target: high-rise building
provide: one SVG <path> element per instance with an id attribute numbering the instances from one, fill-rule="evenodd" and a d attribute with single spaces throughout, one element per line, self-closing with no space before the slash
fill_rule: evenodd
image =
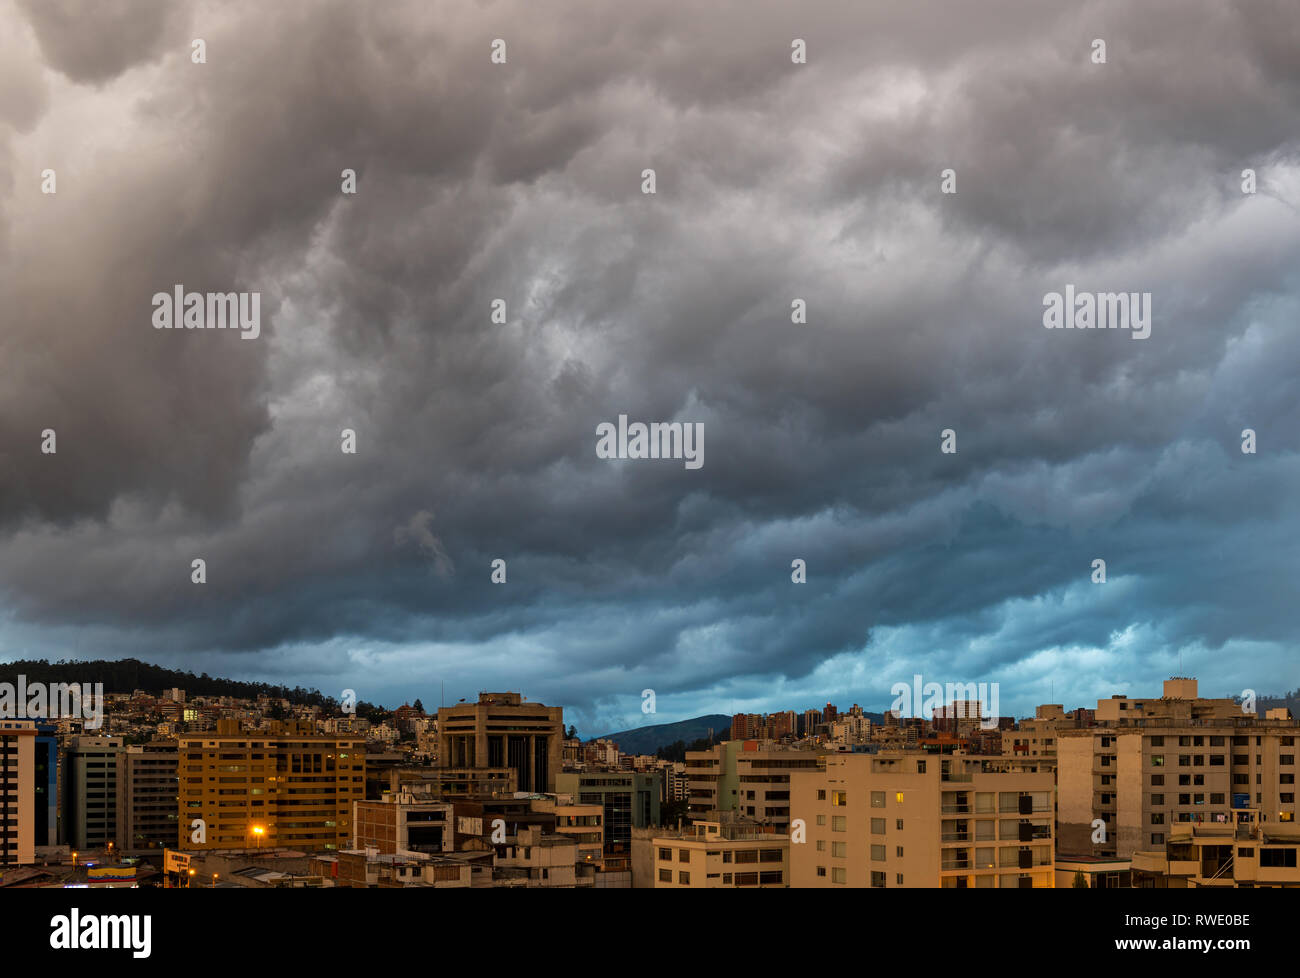
<path id="1" fill-rule="evenodd" d="M 180 795 L 178 845 L 186 849 L 285 847 L 303 850 L 345 849 L 352 836 L 353 803 L 365 798 L 365 741 L 352 735 L 316 735 L 312 721 L 296 720 L 273 724 L 270 732 L 241 730 L 237 720 L 222 718 L 214 730 L 182 735 L 178 738 Z M 205 842 L 193 841 L 194 819 L 201 819 Z"/>
<path id="2" fill-rule="evenodd" d="M 477 703 L 440 708 L 437 719 L 439 736 L 439 767 L 453 771 L 465 771 L 470 781 L 478 781 L 475 772 L 509 770 L 515 774 L 516 791 L 555 793 L 556 775 L 561 770 L 561 746 L 564 736 L 562 708 L 524 702 L 520 693 L 480 693 Z"/>
<path id="3" fill-rule="evenodd" d="M 1254 809 L 1261 824 L 1296 822 L 1297 739 L 1300 727 L 1285 709 L 1271 711 L 1263 718 L 1245 713 L 1235 700 L 1198 698 L 1196 680 L 1180 677 L 1167 681 L 1161 698 L 1133 699 L 1121 696 L 1099 701 L 1092 728 L 1058 730 L 1056 736 L 1060 846 L 1062 853 L 1099 858 L 1127 858 L 1137 851 L 1163 851 L 1175 829 L 1198 825 L 1235 826 L 1241 813 Z"/>
<path id="4" fill-rule="evenodd" d="M 36 720 L 37 733 L 34 748 L 34 790 L 32 796 L 33 807 L 34 845 L 39 848 L 56 846 L 59 842 L 58 821 L 58 743 L 56 727 L 48 722 Z"/>
<path id="5" fill-rule="evenodd" d="M 30 864 L 34 861 L 35 821 L 32 800 L 36 788 L 35 771 L 35 744 L 37 736 L 36 722 L 30 720 L 0 719 L 0 874 L 6 867 Z"/>
<path id="6" fill-rule="evenodd" d="M 117 840 L 117 758 L 123 750 L 123 738 L 82 734 L 71 737 L 64 755 L 63 802 L 65 841 L 75 850 L 105 849 Z"/>
<path id="7" fill-rule="evenodd" d="M 657 825 L 660 819 L 661 775 L 658 771 L 646 773 L 628 772 L 564 772 L 557 776 L 558 793 L 571 796 L 577 806 L 600 806 L 603 814 L 604 849 L 604 869 L 612 871 L 630 870 L 632 829 Z"/>
<path id="8" fill-rule="evenodd" d="M 176 848 L 178 840 L 178 743 L 173 740 L 128 746 L 117 755 L 117 848 L 126 853 Z"/>
<path id="9" fill-rule="evenodd" d="M 1011 760 L 962 756 L 935 756 L 917 751 L 821 754 L 818 769 L 795 771 L 792 776 L 791 817 L 803 820 L 806 841 L 793 840 L 790 848 L 790 885 L 795 887 L 956 888 L 1053 887 L 1053 773 L 1017 769 Z"/>

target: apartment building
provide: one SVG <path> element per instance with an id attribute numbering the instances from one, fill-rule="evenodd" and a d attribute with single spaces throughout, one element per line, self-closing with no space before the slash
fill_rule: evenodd
<path id="1" fill-rule="evenodd" d="M 117 826 L 117 849 L 124 853 L 155 851 L 176 846 L 178 838 L 178 746 L 175 740 L 128 746 L 116 755 L 117 773 L 116 818 Z"/>
<path id="2" fill-rule="evenodd" d="M 634 886 L 656 888 L 776 888 L 789 886 L 790 836 L 772 825 L 762 825 L 747 819 L 737 819 L 733 813 L 715 813 L 714 820 L 699 821 L 680 830 L 660 830 L 634 841 L 634 847 L 650 855 L 649 860 L 638 851 L 634 856 Z"/>
<path id="3" fill-rule="evenodd" d="M 707 751 L 686 752 L 686 771 L 691 812 L 731 811 L 763 823 L 783 828 L 790 823 L 790 777 L 796 771 L 817 769 L 817 756 L 813 751 L 777 748 L 771 741 L 726 741 Z"/>
<path id="4" fill-rule="evenodd" d="M 30 720 L 4 719 L 0 721 L 0 875 L 9 867 L 33 864 L 35 857 L 36 815 L 32 801 L 36 788 L 36 754 L 37 724 Z"/>
<path id="5" fill-rule="evenodd" d="M 1002 749 L 1005 753 L 1026 757 L 1056 757 L 1056 743 L 1060 730 L 1074 728 L 1074 723 L 1061 704 L 1048 704 L 1037 707 L 1035 717 L 1022 719 L 1015 730 L 1002 734 Z"/>
<path id="6" fill-rule="evenodd" d="M 1194 823 L 1175 826 L 1167 835 L 1163 849 L 1135 852 L 1132 858 L 1133 886 L 1140 888 L 1300 888 L 1300 869 L 1296 860 L 1300 849 L 1300 823 L 1261 821 L 1259 811 L 1245 809 L 1236 811 L 1237 820 L 1232 823 Z"/>
<path id="7" fill-rule="evenodd" d="M 514 877 L 528 887 L 572 888 L 578 886 L 594 886 L 595 873 L 585 873 L 580 876 L 578 870 L 578 844 L 571 836 L 545 832 L 541 826 L 520 827 L 517 833 L 504 844 L 495 845 L 496 859 L 494 878 L 508 879 Z"/>
<path id="8" fill-rule="evenodd" d="M 577 860 L 579 876 L 593 876 L 603 865 L 604 843 L 604 806 L 600 804 L 574 804 L 570 795 L 533 797 L 529 802 L 533 811 L 553 814 L 555 820 L 554 833 L 572 838 L 578 847 Z"/>
<path id="9" fill-rule="evenodd" d="M 1033 888 L 1054 886 L 1053 773 L 1012 768 L 1005 762 L 964 755 L 938 756 L 909 751 L 875 753 L 832 753 L 820 755 L 818 769 L 793 773 L 791 814 L 802 821 L 807 840 L 800 843 L 797 824 L 790 850 L 790 885 L 796 887 Z"/>
<path id="10" fill-rule="evenodd" d="M 438 754 L 440 766 L 465 772 L 472 777 L 474 771 L 511 771 L 514 776 L 514 790 L 529 792 L 556 792 L 555 778 L 561 767 L 562 743 L 564 736 L 562 708 L 524 702 L 520 693 L 480 693 L 477 703 L 440 708 L 437 718 L 439 743 Z"/>
<path id="11" fill-rule="evenodd" d="M 381 853 L 371 849 L 342 850 L 338 853 L 332 878 L 335 886 L 354 888 L 469 888 L 472 884 L 472 865 L 466 861 L 425 853 Z"/>
<path id="12" fill-rule="evenodd" d="M 1296 762 L 1300 725 L 1284 710 L 1271 711 L 1263 718 L 1245 714 L 1232 699 L 1203 699 L 1196 696 L 1196 680 L 1179 677 L 1165 682 L 1163 698 L 1143 700 L 1116 697 L 1098 702 L 1096 728 L 1060 731 L 1057 744 L 1059 777 L 1058 814 L 1061 852 L 1092 858 L 1128 858 L 1138 851 L 1162 850 L 1172 831 L 1191 825 L 1234 825 L 1238 810 L 1256 809 L 1263 824 L 1296 822 Z"/>
<path id="13" fill-rule="evenodd" d="M 65 841 L 75 850 L 105 849 L 117 841 L 117 761 L 124 748 L 122 737 L 82 735 L 72 736 L 64 753 L 63 800 Z"/>
<path id="14" fill-rule="evenodd" d="M 222 718 L 214 730 L 178 737 L 180 794 L 179 809 L 179 847 L 186 849 L 285 847 L 306 850 L 346 848 L 352 836 L 353 802 L 364 799 L 365 777 L 365 741 L 348 736 L 316 735 L 311 720 L 273 722 L 269 732 L 241 730 L 237 720 Z M 203 820 L 206 842 L 192 841 L 193 820 Z"/>

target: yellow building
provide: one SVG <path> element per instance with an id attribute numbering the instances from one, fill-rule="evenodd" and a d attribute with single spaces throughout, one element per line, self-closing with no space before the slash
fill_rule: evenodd
<path id="1" fill-rule="evenodd" d="M 658 830 L 648 839 L 651 857 L 648 867 L 652 875 L 648 885 L 654 888 L 772 888 L 789 886 L 789 834 L 746 820 L 739 820 L 727 813 L 718 813 L 720 820 L 697 822 L 680 831 Z M 634 850 L 644 841 L 635 839 Z M 634 865 L 641 865 L 634 851 Z"/>
<path id="2" fill-rule="evenodd" d="M 1008 764 L 1008 759 L 958 755 L 932 755 L 917 751 L 822 754 L 818 771 L 793 773 L 791 795 L 790 885 L 794 887 L 959 888 L 1053 887 L 1054 883 L 1053 795 L 1054 777 L 1050 770 L 1032 771 Z"/>
<path id="3" fill-rule="evenodd" d="M 6 867 L 32 864 L 34 860 L 35 821 L 34 815 L 36 723 L 30 720 L 0 719 L 0 876 Z"/>
<path id="4" fill-rule="evenodd" d="M 349 846 L 353 803 L 365 797 L 365 741 L 353 736 L 320 736 L 308 720 L 275 725 L 270 733 L 241 730 L 236 720 L 219 720 L 217 730 L 183 735 L 178 738 L 180 797 L 180 849 L 243 849 L 279 846 L 302 850 L 339 849 Z M 195 819 L 202 820 L 202 841 L 195 838 Z"/>

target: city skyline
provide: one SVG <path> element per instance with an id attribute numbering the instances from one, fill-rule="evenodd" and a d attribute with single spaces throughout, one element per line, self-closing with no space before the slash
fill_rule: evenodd
<path id="1" fill-rule="evenodd" d="M 583 2 L 225 4 L 163 2 L 76 6 L 56 0 L 1 0 L 0 295 L 5 295 L 0 410 L 0 649 L 7 658 L 126 657 L 392 702 L 411 681 L 462 691 L 522 687 L 596 733 L 635 725 L 646 688 L 667 718 L 847 699 L 881 708 L 896 681 L 998 683 L 1007 712 L 1153 689 L 1169 675 L 1194 674 L 1217 696 L 1300 686 L 1292 581 L 1300 531 L 1296 327 L 1300 319 L 1300 92 L 1289 3 L 1099 5 L 1002 0 L 971 11 L 923 0 L 900 7 L 752 0 L 593 11 Z"/>

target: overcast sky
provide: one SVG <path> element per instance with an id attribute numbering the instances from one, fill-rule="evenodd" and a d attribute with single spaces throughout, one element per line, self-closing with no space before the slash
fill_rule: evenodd
<path id="1" fill-rule="evenodd" d="M 0 0 L 0 657 L 132 657 L 215 675 L 305 685 L 390 705 L 508 688 L 556 706 L 585 734 L 715 712 L 889 705 L 895 681 L 1000 682 L 1002 713 L 1029 714 L 1042 701 L 1087 706 L 1113 693 L 1152 696 L 1170 674 L 1196 674 L 1208 696 L 1299 687 L 1297 608 L 1300 271 L 1300 23 L 1292 0 L 930 3 L 728 0 L 705 3 L 449 2 L 176 3 L 171 0 Z M 1065 288 L 1152 293 L 1152 333 L 1043 329 L 1043 296 Z M 261 335 L 152 328 L 152 294 L 186 290 L 261 292 Z M 618 419 L 704 423 L 704 465 L 596 457 L 596 425 Z M 807 301 L 808 324 L 791 323 L 792 299 Z M 357 454 L 340 451 L 342 428 L 357 431 Z M 207 584 L 191 583 L 192 559 L 207 561 Z M 490 582 L 494 558 L 507 561 L 507 584 Z M 343 169 L 357 171 L 357 194 L 341 193 Z M 56 430 L 57 454 L 41 453 L 42 430 Z M 942 429 L 956 431 L 957 453 L 940 452 Z M 791 582 L 793 559 L 807 561 L 807 584 Z M 1242 454 L 1242 429 L 1256 431 L 1258 452 Z M 657 714 L 640 712 L 645 688 L 656 690 Z M 807 64 L 791 63 L 794 38 L 806 41 Z M 1245 168 L 1257 171 L 1258 193 L 1241 192 Z M 655 169 L 657 193 L 642 194 L 643 169 Z"/>

